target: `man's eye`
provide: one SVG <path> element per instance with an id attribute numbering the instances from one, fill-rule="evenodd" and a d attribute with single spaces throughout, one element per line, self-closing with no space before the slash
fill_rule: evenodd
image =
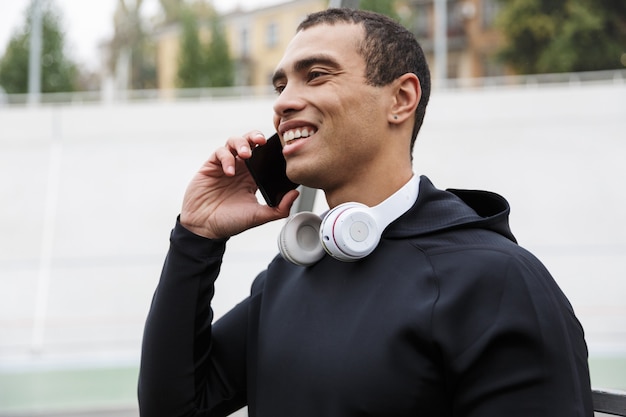
<path id="1" fill-rule="evenodd" d="M 283 91 L 285 89 L 285 85 L 276 85 L 275 84 L 274 89 L 276 93 L 276 94 L 280 95 Z"/>
<path id="2" fill-rule="evenodd" d="M 310 81 L 320 77 L 326 75 L 326 73 L 319 71 L 311 71 L 308 76 L 309 80 Z"/>

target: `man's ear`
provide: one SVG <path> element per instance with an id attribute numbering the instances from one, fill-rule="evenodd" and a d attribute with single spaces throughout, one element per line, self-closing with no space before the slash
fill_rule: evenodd
<path id="1" fill-rule="evenodd" d="M 393 82 L 392 90 L 393 96 L 388 118 L 388 122 L 394 124 L 400 124 L 409 119 L 413 120 L 418 105 L 421 97 L 421 88 L 418 77 L 412 73 L 406 73 Z"/>

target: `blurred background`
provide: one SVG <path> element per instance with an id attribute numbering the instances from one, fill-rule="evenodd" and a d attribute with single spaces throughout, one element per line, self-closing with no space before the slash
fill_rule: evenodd
<path id="1" fill-rule="evenodd" d="M 136 386 L 143 325 L 186 184 L 207 156 L 230 136 L 257 128 L 271 135 L 273 94 L 269 77 L 304 15 L 328 7 L 327 0 L 260 1 L 108 0 L 14 0 L 0 3 L 0 416 L 137 416 Z M 361 0 L 359 6 L 391 15 L 415 33 L 429 58 L 435 88 L 414 154 L 415 172 L 428 175 L 438 187 L 486 189 L 503 194 L 511 204 L 511 226 L 520 244 L 539 256 L 568 296 L 587 333 L 593 386 L 626 390 L 626 164 L 626 3 L 607 0 L 407 0 L 387 1 Z M 231 238 L 218 284 L 214 308 L 218 317 L 247 295 L 252 278 L 276 255 L 276 237 L 283 222 L 275 222 Z M 324 196 L 317 194 L 312 208 L 319 213 L 325 209 Z"/>

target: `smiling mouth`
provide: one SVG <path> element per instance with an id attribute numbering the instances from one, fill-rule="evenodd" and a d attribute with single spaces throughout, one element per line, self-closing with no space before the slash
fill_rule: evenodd
<path id="1" fill-rule="evenodd" d="M 316 130 L 312 128 L 308 128 L 299 128 L 288 130 L 283 133 L 283 139 L 286 145 L 290 144 L 299 139 L 306 138 L 311 136 L 316 133 Z"/>

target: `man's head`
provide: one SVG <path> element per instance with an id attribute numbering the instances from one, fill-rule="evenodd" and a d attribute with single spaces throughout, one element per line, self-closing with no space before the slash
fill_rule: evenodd
<path id="1" fill-rule="evenodd" d="M 421 97 L 416 113 L 411 145 L 412 149 L 418 133 L 422 125 L 430 93 L 430 71 L 422 49 L 411 32 L 387 16 L 367 11 L 344 8 L 330 9 L 311 14 L 297 27 L 299 31 L 321 24 L 333 25 L 339 23 L 352 23 L 362 25 L 365 31 L 364 39 L 358 51 L 364 58 L 366 63 L 366 77 L 368 82 L 375 86 L 382 86 L 387 85 L 405 73 L 414 73 L 418 77 L 421 88 Z"/>
<path id="2" fill-rule="evenodd" d="M 411 152 L 415 136 L 422 122 L 429 91 L 428 69 L 422 51 L 412 35 L 392 20 L 374 13 L 344 9 L 330 9 L 309 16 L 300 26 L 287 48 L 273 75 L 273 84 L 279 96 L 274 104 L 274 124 L 283 142 L 283 154 L 287 162 L 287 175 L 295 182 L 324 190 L 330 206 L 346 201 L 359 201 L 369 205 L 378 203 L 404 184 L 412 174 Z"/>

